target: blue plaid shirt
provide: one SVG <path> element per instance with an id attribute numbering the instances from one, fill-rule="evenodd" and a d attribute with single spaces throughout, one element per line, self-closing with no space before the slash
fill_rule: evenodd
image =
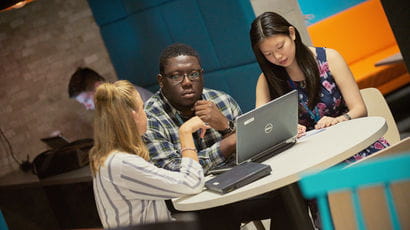
<path id="1" fill-rule="evenodd" d="M 175 109 L 158 90 L 145 104 L 145 110 L 148 120 L 148 126 L 147 131 L 144 136 L 144 140 L 150 153 L 151 161 L 159 167 L 174 171 L 179 171 L 182 157 L 180 151 L 181 147 L 178 134 L 179 128 L 183 123 L 180 112 Z M 220 151 L 220 142 L 223 136 L 216 130 L 209 128 L 203 138 L 199 138 L 199 131 L 193 134 L 194 141 L 198 152 L 199 161 L 205 172 L 226 160 Z M 212 101 L 229 120 L 234 120 L 237 116 L 241 114 L 241 109 L 235 100 L 230 96 L 223 92 L 204 88 L 202 95 L 203 100 Z"/>

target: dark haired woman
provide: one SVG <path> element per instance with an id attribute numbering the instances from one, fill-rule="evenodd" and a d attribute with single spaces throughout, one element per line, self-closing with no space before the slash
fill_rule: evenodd
<path id="1" fill-rule="evenodd" d="M 263 72 L 258 79 L 256 90 L 256 106 L 260 106 L 277 97 L 293 89 L 297 90 L 299 95 L 299 123 L 308 130 L 325 128 L 350 119 L 367 116 L 367 111 L 358 87 L 350 70 L 343 58 L 336 50 L 318 47 L 308 47 L 303 44 L 298 30 L 279 14 L 272 12 L 264 12 L 253 21 L 250 32 L 252 47 L 257 60 Z M 366 149 L 345 161 L 351 162 L 362 158 L 388 146 L 387 140 L 381 138 Z"/>

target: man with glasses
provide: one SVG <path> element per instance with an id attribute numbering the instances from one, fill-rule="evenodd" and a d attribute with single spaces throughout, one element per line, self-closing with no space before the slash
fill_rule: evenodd
<path id="1" fill-rule="evenodd" d="M 178 128 L 187 120 L 196 115 L 209 125 L 210 129 L 207 130 L 204 138 L 200 138 L 198 133 L 194 133 L 194 139 L 200 163 L 204 169 L 205 172 L 211 168 L 223 162 L 232 155 L 235 150 L 236 144 L 236 140 L 234 132 L 233 121 L 241 112 L 240 107 L 231 96 L 219 91 L 208 89 L 203 87 L 203 70 L 200 64 L 199 54 L 192 48 L 184 44 L 173 44 L 163 50 L 160 59 L 160 72 L 157 77 L 160 88 L 146 103 L 145 109 L 148 117 L 148 129 L 145 136 L 146 143 L 151 155 L 151 160 L 158 166 L 169 170 L 178 171 L 180 167 L 181 159 L 180 146 L 178 136 Z"/>
<path id="2" fill-rule="evenodd" d="M 241 112 L 240 108 L 233 98 L 225 93 L 203 87 L 203 75 L 204 71 L 201 66 L 199 56 L 193 48 L 187 45 L 178 43 L 169 46 L 162 51 L 160 58 L 160 72 L 157 77 L 160 88 L 144 105 L 148 120 L 148 127 L 144 137 L 145 141 L 150 153 L 151 161 L 158 166 L 170 170 L 179 171 L 181 160 L 181 148 L 178 136 L 178 128 L 187 120 L 195 115 L 199 117 L 210 126 L 203 138 L 197 133 L 193 133 L 194 143 L 198 152 L 199 161 L 205 172 L 229 159 L 235 151 L 236 143 L 236 136 L 233 121 Z M 267 194 L 231 204 L 205 210 L 197 211 L 203 229 L 239 229 L 241 223 L 271 218 L 275 210 L 272 203 L 278 197 Z M 166 201 L 172 212 L 177 212 L 172 206 L 172 202 Z M 281 207 L 279 202 L 275 202 L 275 206 Z M 280 217 L 280 213 L 274 213 Z"/>

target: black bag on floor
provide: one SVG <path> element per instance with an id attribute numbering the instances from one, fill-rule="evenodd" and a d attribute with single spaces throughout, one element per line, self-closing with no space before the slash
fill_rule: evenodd
<path id="1" fill-rule="evenodd" d="M 93 139 L 80 139 L 55 149 L 51 149 L 41 153 L 37 156 L 35 158 L 32 163 L 33 167 L 33 173 L 37 175 L 40 179 L 43 178 L 63 173 L 83 167 L 88 165 L 89 161 L 88 152 L 92 148 L 93 144 Z"/>

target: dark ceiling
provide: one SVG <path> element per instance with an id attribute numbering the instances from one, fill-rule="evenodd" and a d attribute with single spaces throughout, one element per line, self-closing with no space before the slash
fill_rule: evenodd
<path id="1" fill-rule="evenodd" d="M 14 5 L 22 0 L 1 0 L 0 3 L 0 10 L 2 10 Z"/>

